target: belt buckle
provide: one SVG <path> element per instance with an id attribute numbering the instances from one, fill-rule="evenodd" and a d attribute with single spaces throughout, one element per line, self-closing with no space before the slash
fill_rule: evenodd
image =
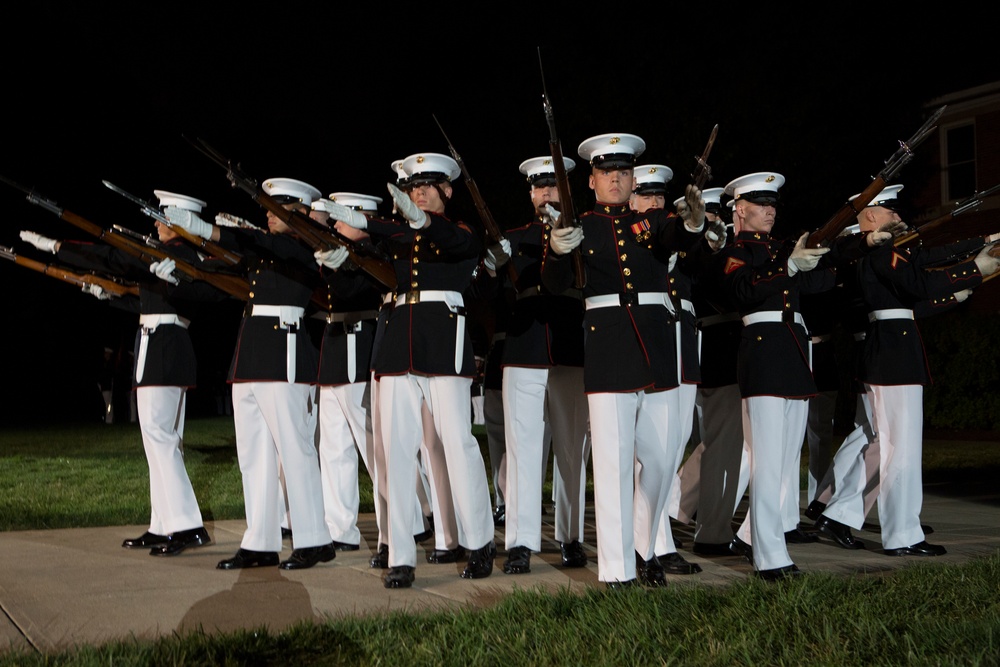
<path id="1" fill-rule="evenodd" d="M 620 305 L 628 307 L 631 306 L 636 305 L 638 302 L 637 294 L 633 292 L 626 292 L 619 297 Z"/>
<path id="2" fill-rule="evenodd" d="M 411 305 L 418 304 L 420 301 L 419 291 L 411 291 L 406 293 L 406 299 L 405 301 L 407 305 Z"/>

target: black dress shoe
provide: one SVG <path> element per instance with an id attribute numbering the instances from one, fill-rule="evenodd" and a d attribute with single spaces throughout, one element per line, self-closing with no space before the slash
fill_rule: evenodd
<path id="1" fill-rule="evenodd" d="M 638 587 L 640 583 L 635 579 L 631 579 L 624 581 L 616 581 L 606 582 L 606 588 L 609 590 L 624 590 Z"/>
<path id="2" fill-rule="evenodd" d="M 697 541 L 693 543 L 692 550 L 696 555 L 707 557 L 712 557 L 733 556 L 734 554 L 730 547 L 730 543 L 706 543 Z"/>
<path id="3" fill-rule="evenodd" d="M 389 550 L 388 545 L 380 543 L 377 548 L 375 555 L 373 555 L 370 561 L 370 567 L 374 569 L 387 569 L 388 567 Z"/>
<path id="4" fill-rule="evenodd" d="M 657 557 L 665 573 L 677 575 L 689 575 L 698 573 L 702 571 L 701 566 L 695 563 L 691 563 L 687 561 L 677 552 L 673 552 L 662 556 Z"/>
<path id="5" fill-rule="evenodd" d="M 819 541 L 819 537 L 814 533 L 804 531 L 798 528 L 794 529 L 784 533 L 784 537 L 786 544 L 797 544 L 814 543 Z"/>
<path id="6" fill-rule="evenodd" d="M 934 533 L 934 529 L 929 525 L 923 524 L 921 524 L 921 528 L 925 535 L 933 534 Z"/>
<path id="7" fill-rule="evenodd" d="M 754 575 L 767 582 L 776 582 L 784 580 L 804 574 L 793 563 L 792 565 L 766 570 L 755 570 Z"/>
<path id="8" fill-rule="evenodd" d="M 495 526 L 504 526 L 506 517 L 505 510 L 505 505 L 499 505 L 496 509 L 493 514 L 493 519 Z"/>
<path id="9" fill-rule="evenodd" d="M 521 574 L 530 573 L 530 565 L 531 551 L 528 547 L 518 546 L 509 550 L 507 558 L 503 565 L 503 571 L 507 574 Z"/>
<path id="10" fill-rule="evenodd" d="M 337 541 L 333 541 L 332 544 L 336 551 L 356 551 L 360 549 L 360 545 L 356 544 L 346 543 Z"/>
<path id="11" fill-rule="evenodd" d="M 560 544 L 562 566 L 566 568 L 576 568 L 585 567 L 588 562 L 588 558 L 583 548 L 582 544 L 575 539 L 574 541 Z"/>
<path id="12" fill-rule="evenodd" d="M 644 560 L 638 552 L 636 552 L 636 567 L 637 579 L 644 585 L 650 587 L 659 587 L 666 586 L 667 583 L 665 578 L 663 566 L 655 555 L 648 560 Z"/>
<path id="13" fill-rule="evenodd" d="M 136 538 L 125 539 L 122 544 L 122 548 L 149 548 L 165 544 L 168 540 L 168 536 L 155 534 L 148 531 Z"/>
<path id="14" fill-rule="evenodd" d="M 281 536 L 283 540 L 292 538 L 292 529 L 283 527 L 281 529 Z"/>
<path id="15" fill-rule="evenodd" d="M 749 563 L 753 564 L 753 557 L 752 546 L 746 543 L 737 536 L 736 535 L 730 545 L 731 552 L 746 559 Z"/>
<path id="16" fill-rule="evenodd" d="M 885 554 L 891 556 L 937 556 L 946 554 L 947 552 L 944 546 L 930 544 L 925 541 L 905 547 L 890 549 L 884 549 Z"/>
<path id="17" fill-rule="evenodd" d="M 389 569 L 383 580 L 384 588 L 410 588 L 415 579 L 415 567 L 409 566 L 396 566 Z"/>
<path id="18" fill-rule="evenodd" d="M 212 541 L 204 526 L 198 528 L 175 532 L 167 536 L 167 543 L 153 547 L 150 551 L 150 555 L 157 556 L 170 556 L 178 554 L 190 547 L 195 547 L 207 545 Z"/>
<path id="19" fill-rule="evenodd" d="M 279 554 L 276 552 L 261 552 L 240 548 L 234 557 L 221 561 L 217 565 L 217 569 L 223 569 L 227 570 L 236 569 L 258 567 L 268 567 L 277 566 L 279 562 Z"/>
<path id="20" fill-rule="evenodd" d="M 422 532 L 414 535 L 414 539 L 415 543 L 420 543 L 424 542 L 429 539 L 434 535 L 433 528 L 430 528 Z"/>
<path id="21" fill-rule="evenodd" d="M 861 549 L 865 548 L 865 544 L 852 535 L 850 527 L 825 516 L 821 515 L 820 519 L 816 523 L 816 527 L 818 532 L 828 537 L 840 546 L 846 549 Z"/>
<path id="22" fill-rule="evenodd" d="M 464 547 L 459 546 L 453 549 L 435 549 L 428 553 L 426 557 L 427 562 L 433 564 L 439 564 L 456 563 L 466 556 L 466 551 Z"/>
<path id="23" fill-rule="evenodd" d="M 476 579 L 488 577 L 492 572 L 496 555 L 496 549 L 495 544 L 492 540 L 484 546 L 471 552 L 469 559 L 465 568 L 461 574 L 461 578 L 472 579 Z"/>
<path id="24" fill-rule="evenodd" d="M 804 515 L 812 521 L 818 521 L 823 512 L 825 511 L 827 504 L 814 499 L 808 506 L 804 512 Z"/>
<path id="25" fill-rule="evenodd" d="M 281 562 L 279 566 L 282 570 L 305 569 L 310 568 L 321 562 L 328 562 L 332 560 L 336 557 L 336 550 L 332 542 L 325 545 L 294 549 L 290 557 L 286 560 Z"/>

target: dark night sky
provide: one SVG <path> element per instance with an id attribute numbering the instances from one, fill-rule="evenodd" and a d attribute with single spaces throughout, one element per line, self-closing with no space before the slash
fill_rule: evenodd
<path id="1" fill-rule="evenodd" d="M 342 190 L 385 196 L 391 161 L 418 152 L 449 152 L 433 117 L 442 123 L 501 227 L 523 224 L 530 211 L 526 185 L 517 169 L 522 160 L 548 152 L 537 43 L 508 42 L 472 31 L 456 31 L 463 42 L 354 30 L 344 16 L 296 17 L 291 27 L 239 4 L 214 17 L 99 15 L 80 5 L 55 9 L 55 3 L 36 3 L 16 21 L 5 21 L 0 51 L 7 66 L 0 173 L 105 228 L 117 223 L 148 233 L 153 225 L 133 205 L 101 185 L 104 179 L 149 200 L 157 188 L 206 199 L 206 220 L 223 210 L 262 223 L 264 213 L 246 194 L 230 188 L 223 171 L 188 144 L 182 136 L 200 137 L 238 162 L 256 180 L 280 176 L 308 181 L 325 193 Z M 849 195 L 864 189 L 885 158 L 923 122 L 924 104 L 940 95 L 1000 79 L 995 53 L 985 60 L 972 39 L 900 38 L 846 22 L 808 30 L 727 24 L 692 49 L 679 48 L 675 39 L 603 47 L 601 35 L 541 48 L 546 82 L 565 156 L 579 159 L 575 147 L 590 135 L 625 131 L 645 138 L 648 150 L 638 161 L 668 164 L 674 171 L 677 197 L 714 124 L 720 129 L 711 159 L 717 187 L 752 171 L 775 170 L 787 176 L 778 223 L 791 229 L 819 227 Z M 0 302 L 8 340 L 7 386 L 18 394 L 0 409 L 0 424 L 52 414 L 69 419 L 88 413 L 97 397 L 91 362 L 105 344 L 131 343 L 137 321 L 63 283 L 3 260 L 0 264 Z M 49 259 L 19 239 L 17 230 L 28 229 L 56 238 L 87 239 L 86 235 L 0 183 L 5 219 L 0 243 L 36 260 Z M 206 366 L 227 366 L 236 324 L 228 310 L 191 327 Z M 578 209 L 592 203 L 584 168 L 570 174 Z M 452 212 L 458 217 L 476 218 L 465 187 L 458 187 Z M 946 23 L 948 17 L 924 18 L 919 30 Z"/>

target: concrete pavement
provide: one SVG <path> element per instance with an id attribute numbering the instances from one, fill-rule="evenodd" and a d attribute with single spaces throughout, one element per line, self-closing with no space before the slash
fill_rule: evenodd
<path id="1" fill-rule="evenodd" d="M 593 511 L 590 506 L 585 547 L 592 561 L 587 568 L 566 570 L 559 566 L 559 545 L 552 540 L 551 512 L 544 516 L 543 553 L 533 556 L 531 574 L 506 576 L 501 569 L 505 555 L 502 529 L 497 531 L 498 556 L 492 577 L 471 581 L 458 577 L 465 564 L 431 565 L 423 561 L 425 550 L 434 548 L 431 540 L 419 546 L 416 581 L 412 589 L 386 590 L 381 583 L 382 570 L 370 569 L 368 563 L 377 538 L 373 514 L 361 516 L 362 546 L 357 552 L 338 552 L 335 560 L 301 572 L 264 568 L 221 572 L 214 565 L 236 552 L 246 523 L 241 520 L 207 522 L 212 544 L 169 558 L 150 557 L 145 550 L 126 550 L 120 546 L 123 539 L 141 534 L 146 526 L 0 532 L 0 609 L 0 651 L 10 647 L 49 652 L 128 637 L 153 638 L 200 629 L 212 633 L 268 627 L 273 633 L 303 621 L 400 611 L 444 610 L 489 605 L 515 588 L 581 591 L 598 586 Z M 926 486 L 922 521 L 935 529 L 928 541 L 946 546 L 949 553 L 933 561 L 955 564 L 996 553 L 1000 546 L 1000 489 L 950 484 Z M 847 575 L 884 573 L 923 559 L 886 557 L 881 551 L 877 524 L 856 533 L 870 548 L 856 552 L 840 548 L 829 541 L 788 547 L 796 563 L 804 572 L 823 571 Z M 667 576 L 676 585 L 721 585 L 746 578 L 752 568 L 739 557 L 703 558 L 690 554 L 693 526 L 677 526 L 674 533 L 683 543 L 680 554 L 704 567 L 702 573 L 688 577 Z M 291 546 L 286 541 L 282 557 L 287 557 Z M 746 500 L 736 515 L 741 520 Z"/>

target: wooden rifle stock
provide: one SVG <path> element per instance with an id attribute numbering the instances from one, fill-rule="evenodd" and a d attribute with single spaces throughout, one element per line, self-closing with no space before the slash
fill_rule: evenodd
<path id="1" fill-rule="evenodd" d="M 139 292 L 138 286 L 130 284 L 123 284 L 109 278 L 105 278 L 92 273 L 77 273 L 57 265 L 47 264 L 18 255 L 8 248 L 0 247 L 0 255 L 13 261 L 17 264 L 67 283 L 75 285 L 81 288 L 88 284 L 97 285 L 107 292 L 116 296 L 133 295 L 137 296 Z"/>
<path id="2" fill-rule="evenodd" d="M 463 160 L 451 142 L 435 115 L 434 119 L 445 139 L 453 158 L 460 167 L 464 181 L 473 199 L 476 208 L 485 230 L 488 243 L 492 245 L 500 242 L 503 237 L 498 225 L 490 212 L 478 187 L 468 170 Z M 506 269 L 512 284 L 517 288 L 518 274 L 512 258 L 508 258 Z"/>
<path id="3" fill-rule="evenodd" d="M 315 250 L 328 250 L 339 247 L 347 248 L 349 260 L 390 290 L 395 291 L 397 286 L 395 272 L 390 263 L 377 257 L 359 254 L 353 242 L 332 230 L 321 230 L 311 218 L 296 211 L 289 211 L 259 187 L 256 181 L 243 174 L 238 166 L 199 138 L 194 140 L 184 137 L 197 149 L 210 159 L 226 169 L 228 179 L 233 187 L 241 189 L 252 197 L 256 202 L 283 222 L 299 236 L 301 240 Z"/>
<path id="4" fill-rule="evenodd" d="M 957 203 L 952 211 L 918 227 L 894 240 L 894 244 L 898 247 L 907 245 L 920 238 L 926 238 L 928 233 L 933 231 L 958 216 L 970 210 L 977 208 L 983 199 L 1000 190 L 999 184 L 980 192 L 976 192 L 971 196 Z"/>
<path id="5" fill-rule="evenodd" d="M 553 109 L 547 94 L 541 60 L 540 47 L 539 48 L 539 63 L 542 77 L 543 95 L 543 109 L 550 135 L 549 144 L 559 195 L 560 227 L 579 227 L 579 221 L 576 214 L 561 146 L 556 130 Z M 579 246 L 572 251 L 573 270 L 575 279 L 573 286 L 581 290 L 586 284 L 585 268 Z"/>
<path id="6" fill-rule="evenodd" d="M 327 250 L 343 246 L 348 252 L 348 258 L 362 270 L 370 275 L 389 290 L 395 291 L 397 284 L 395 272 L 391 264 L 378 258 L 358 253 L 354 244 L 348 239 L 340 235 L 333 229 L 321 229 L 314 220 L 298 211 L 288 210 L 265 192 L 259 191 L 253 197 L 263 207 L 287 225 L 307 245 L 315 250 Z"/>
<path id="7" fill-rule="evenodd" d="M 175 270 L 188 280 L 200 280 L 208 283 L 234 297 L 245 300 L 249 297 L 249 285 L 246 280 L 233 274 L 219 272 L 203 271 L 185 261 L 173 257 L 168 253 L 160 249 L 150 247 L 113 230 L 106 230 L 78 215 L 62 209 L 58 216 L 67 222 L 121 250 L 148 263 L 170 259 L 175 262 Z"/>
<path id="8" fill-rule="evenodd" d="M 718 123 L 713 128 L 705 148 L 701 156 L 696 156 L 696 163 L 694 171 L 691 175 L 692 183 L 700 190 L 704 189 L 705 184 L 710 180 L 712 175 L 711 168 L 708 163 L 708 158 L 714 145 L 718 130 Z"/>

